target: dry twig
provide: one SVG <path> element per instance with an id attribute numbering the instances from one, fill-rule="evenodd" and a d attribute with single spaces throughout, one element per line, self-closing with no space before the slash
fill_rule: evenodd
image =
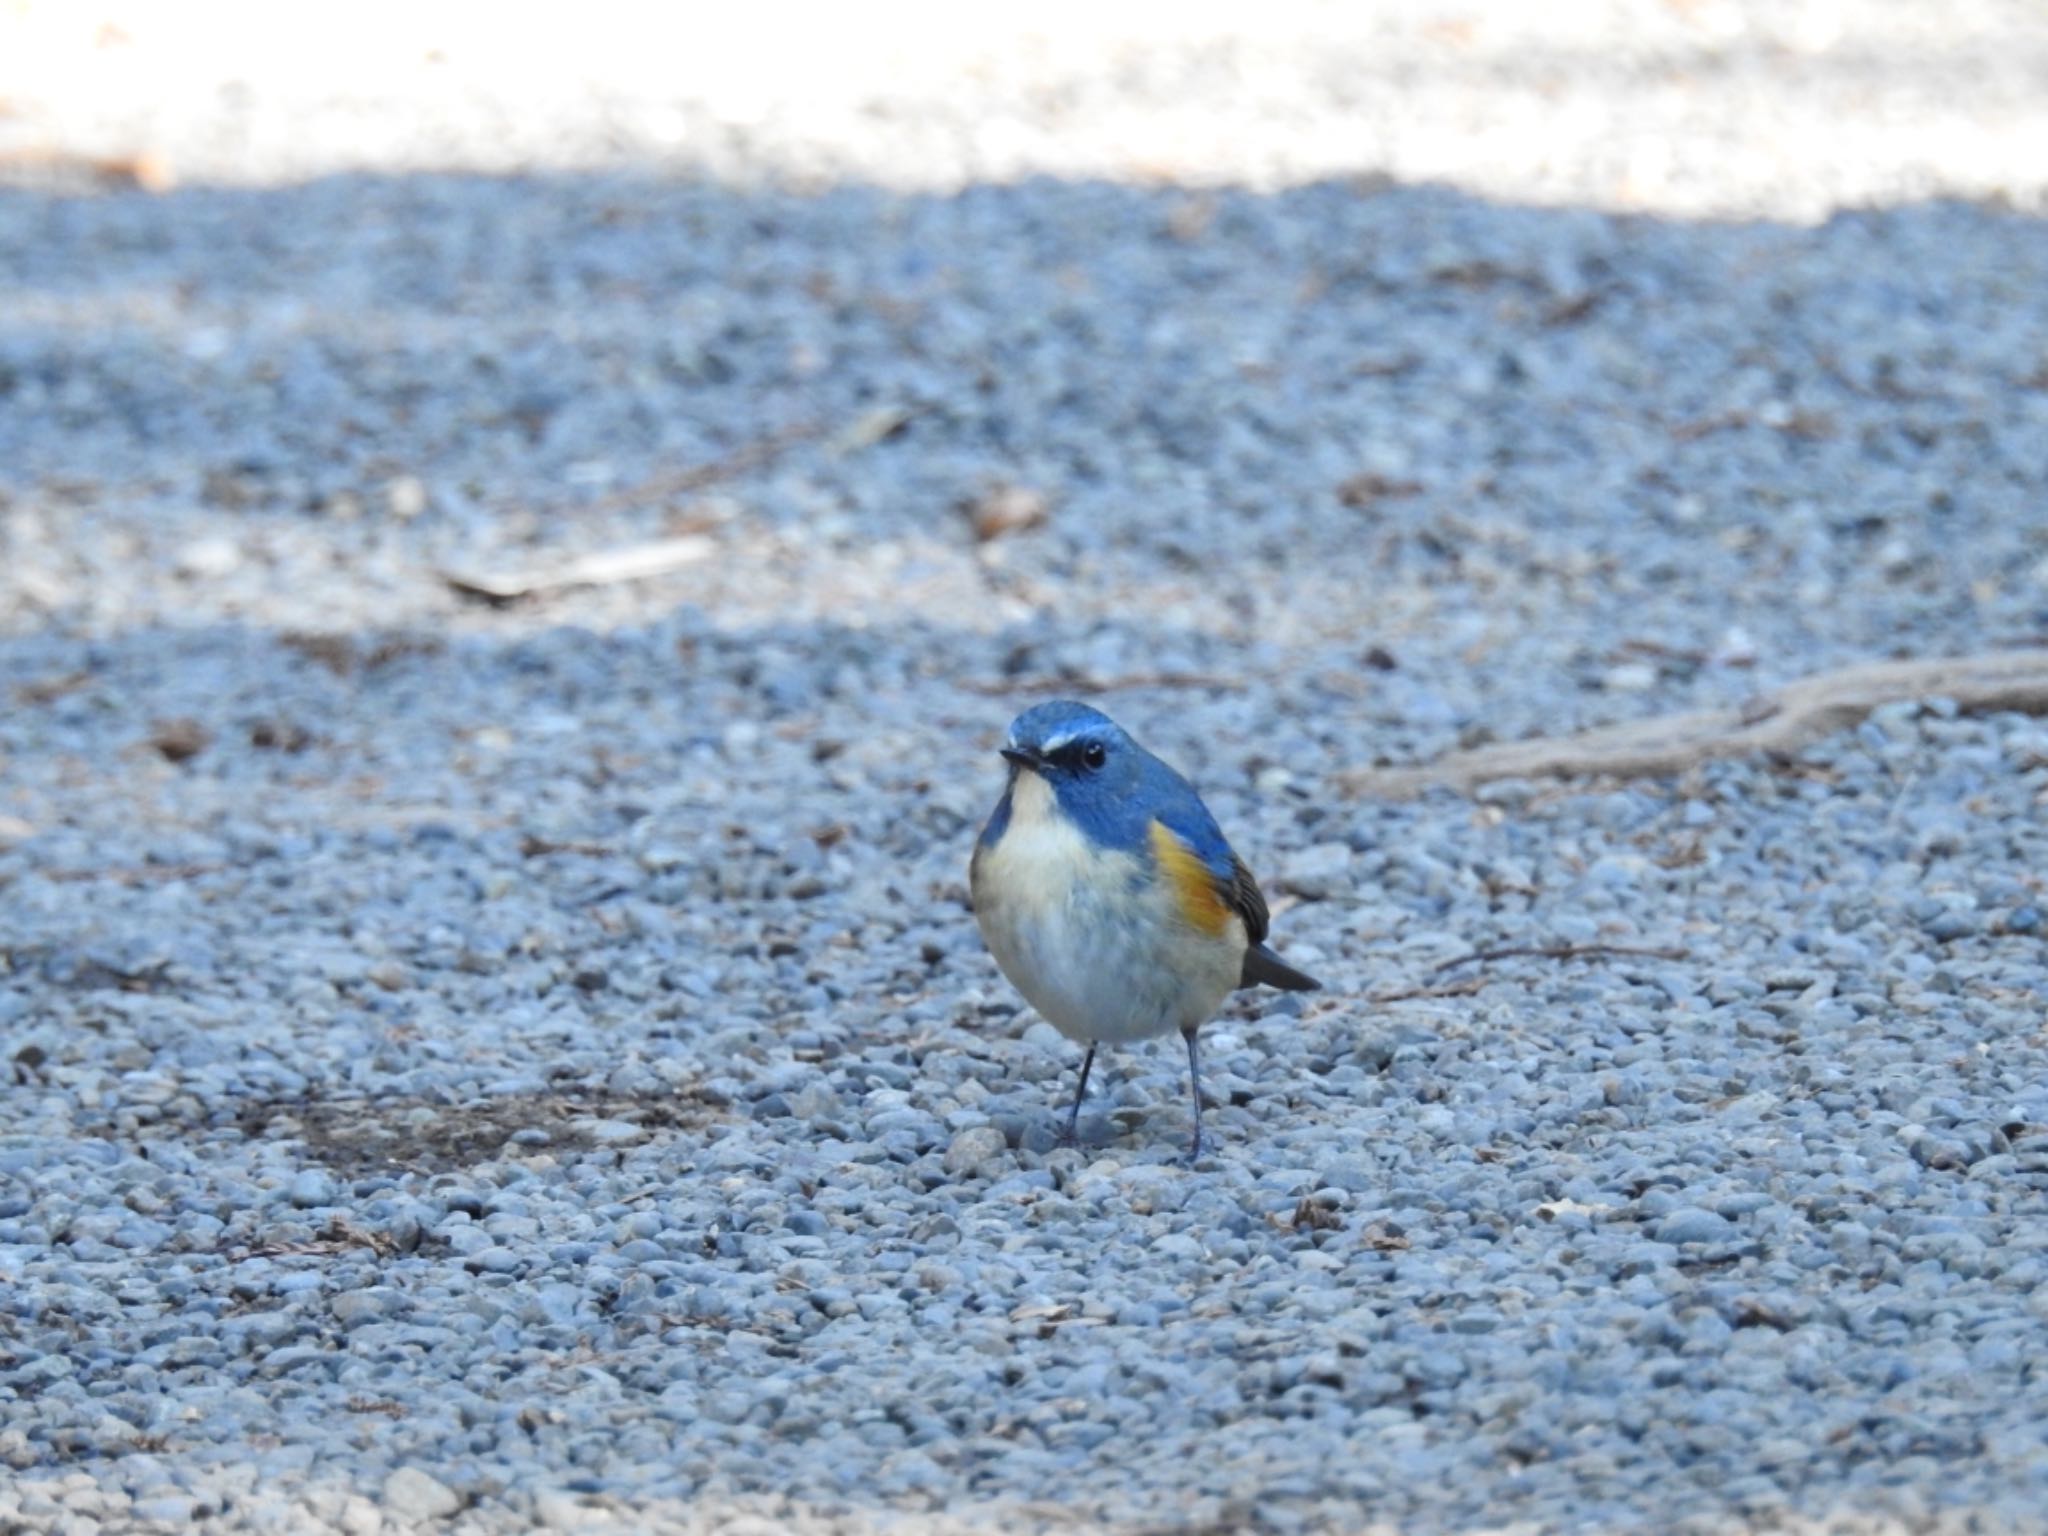
<path id="1" fill-rule="evenodd" d="M 602 515 L 669 498 L 686 495 L 758 468 L 763 468 L 797 444 L 820 436 L 824 429 L 820 423 L 808 422 L 790 427 L 742 445 L 721 456 L 705 462 L 658 475 L 590 501 L 561 510 L 583 517 Z"/>
<path id="2" fill-rule="evenodd" d="M 718 548 L 713 540 L 697 535 L 686 536 L 601 551 L 553 564 L 537 564 L 521 569 L 492 572 L 441 572 L 444 582 L 458 592 L 496 605 L 572 587 L 605 585 L 660 576 L 709 559 Z"/>
<path id="3" fill-rule="evenodd" d="M 1961 657 L 1862 664 L 1798 680 L 1743 707 L 1700 710 L 1593 729 L 1572 736 L 1501 743 L 1453 753 L 1423 766 L 1357 770 L 1340 776 L 1339 784 L 1351 794 L 1403 799 L 1440 785 L 1467 792 L 1482 784 L 1506 779 L 1670 777 L 1715 758 L 1766 753 L 1791 754 L 1827 734 L 1853 727 L 1881 705 L 1907 699 L 1945 697 L 1966 712 L 2011 711 L 2048 714 L 2048 648 Z"/>
<path id="4" fill-rule="evenodd" d="M 1473 977 L 1442 985 L 1412 987 L 1370 995 L 1365 1001 L 1376 1005 L 1411 1000 L 1464 997 L 1476 994 L 1486 984 L 1483 978 Z"/>
<path id="5" fill-rule="evenodd" d="M 1442 962 L 1432 968 L 1431 974 L 1437 974 L 1467 964 L 1522 957 L 1553 959 L 1570 959 L 1600 955 L 1629 956 L 1675 960 L 1688 959 L 1688 950 L 1668 947 L 1635 946 L 1601 943 L 1544 945 L 1542 946 L 1512 946 L 1478 951 Z"/>
<path id="6" fill-rule="evenodd" d="M 1247 686 L 1244 680 L 1203 673 L 1163 672 L 1106 677 L 1086 676 L 1040 677 L 985 680 L 963 680 L 957 685 L 967 692 L 993 696 L 1070 693 L 1084 695 L 1123 690 L 1181 688 L 1229 692 L 1243 691 Z"/>
<path id="7" fill-rule="evenodd" d="M 105 881 L 128 886 L 188 880 L 220 872 L 228 866 L 218 863 L 188 862 L 127 867 L 46 869 L 40 872 L 40 878 L 53 882 L 86 882 Z"/>
<path id="8" fill-rule="evenodd" d="M 666 540 L 594 553 L 552 565 L 538 564 L 518 570 L 479 573 L 443 570 L 440 578 L 458 592 L 496 605 L 570 587 L 605 584 L 660 575 L 704 560 L 716 552 L 715 541 L 701 536 L 712 523 L 700 522 Z M 809 421 L 744 444 L 719 458 L 650 478 L 600 498 L 565 509 L 585 519 L 695 492 L 770 464 L 794 446 L 822 435 L 822 425 Z M 852 451 L 847 438 L 878 432 L 878 413 L 869 413 L 841 436 L 840 451 Z M 882 435 L 896 429 L 907 416 L 901 415 Z"/>

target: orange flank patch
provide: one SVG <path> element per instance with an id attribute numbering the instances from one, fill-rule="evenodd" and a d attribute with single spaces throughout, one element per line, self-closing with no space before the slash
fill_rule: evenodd
<path id="1" fill-rule="evenodd" d="M 1175 896 L 1180 912 L 1189 925 L 1211 938 L 1222 936 L 1231 914 L 1218 889 L 1215 877 L 1198 856 L 1164 823 L 1154 820 L 1150 828 L 1150 842 L 1159 866 Z"/>

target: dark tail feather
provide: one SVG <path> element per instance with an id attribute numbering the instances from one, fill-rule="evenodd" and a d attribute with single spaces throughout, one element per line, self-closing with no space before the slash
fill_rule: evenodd
<path id="1" fill-rule="evenodd" d="M 1263 984 L 1290 991 L 1319 990 L 1321 984 L 1304 973 L 1289 966 L 1265 944 L 1256 944 L 1246 952 L 1239 986 L 1246 987 Z"/>

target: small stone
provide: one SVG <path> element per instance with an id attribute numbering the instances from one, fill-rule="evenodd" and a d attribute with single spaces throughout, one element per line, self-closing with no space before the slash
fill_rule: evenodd
<path id="1" fill-rule="evenodd" d="M 1382 1182 L 1380 1175 L 1373 1169 L 1361 1164 L 1334 1164 L 1320 1171 L 1319 1178 L 1323 1186 L 1349 1193 L 1363 1193 L 1376 1190 Z"/>
<path id="2" fill-rule="evenodd" d="M 456 1492 L 430 1474 L 413 1467 L 401 1467 L 386 1478 L 383 1489 L 384 1502 L 390 1514 L 402 1519 L 416 1521 L 444 1519 L 456 1513 L 462 1506 L 462 1499 Z"/>
<path id="3" fill-rule="evenodd" d="M 325 1170 L 317 1168 L 305 1168 L 293 1179 L 289 1193 L 290 1204 L 301 1209 L 316 1208 L 334 1205 L 339 1197 L 337 1186 Z"/>
<path id="4" fill-rule="evenodd" d="M 152 728 L 149 742 L 168 762 L 181 763 L 199 755 L 211 742 L 211 734 L 204 725 L 193 719 L 182 717 L 157 721 Z"/>
<path id="5" fill-rule="evenodd" d="M 585 1505 L 577 1495 L 555 1490 L 542 1490 L 534 1496 L 533 1514 L 537 1523 L 544 1528 L 563 1531 L 584 1532 L 606 1521 L 602 1513 Z"/>
<path id="6" fill-rule="evenodd" d="M 1947 942 L 1973 935 L 1980 930 L 1981 924 L 1977 913 L 1964 907 L 1947 907 L 1922 923 L 1929 935 L 1938 941 Z"/>
<path id="7" fill-rule="evenodd" d="M 183 575 L 204 579 L 220 578 L 233 573 L 242 563 L 242 552 L 233 540 L 223 537 L 207 537 L 195 541 L 183 548 L 177 556 L 177 568 Z"/>
<path id="8" fill-rule="evenodd" d="M 943 1159 L 944 1170 L 949 1176 L 962 1177 L 971 1173 L 982 1164 L 1006 1151 L 1008 1143 L 1003 1132 L 993 1125 L 968 1128 L 958 1133 L 950 1143 Z"/>
<path id="9" fill-rule="evenodd" d="M 1354 884 L 1351 874 L 1353 852 L 1347 844 L 1339 842 L 1325 842 L 1312 845 L 1296 854 L 1285 863 L 1277 884 L 1283 889 L 1307 900 L 1324 900 L 1350 892 Z"/>
<path id="10" fill-rule="evenodd" d="M 650 1133 L 646 1127 L 622 1120 L 606 1118 L 579 1119 L 573 1123 L 576 1130 L 595 1144 L 605 1147 L 621 1147 L 635 1144 L 647 1139 Z"/>
<path id="11" fill-rule="evenodd" d="M 1045 495 L 1037 490 L 1017 485 L 999 485 L 984 492 L 966 504 L 964 509 L 975 537 L 979 542 L 986 543 L 1016 532 L 1040 527 L 1049 519 L 1050 505 Z"/>
<path id="12" fill-rule="evenodd" d="M 345 1327 L 352 1329 L 382 1320 L 397 1311 L 403 1302 L 400 1294 L 389 1287 L 371 1287 L 339 1294 L 330 1302 L 330 1308 L 336 1320 Z"/>
<path id="13" fill-rule="evenodd" d="M 1727 1241 L 1735 1235 L 1736 1228 L 1728 1219 L 1712 1211 L 1697 1207 L 1680 1207 L 1670 1212 L 1657 1223 L 1652 1234 L 1657 1241 L 1672 1244 L 1689 1244 Z"/>
<path id="14" fill-rule="evenodd" d="M 425 485 L 417 476 L 402 475 L 393 478 L 385 488 L 386 507 L 391 517 L 400 521 L 411 521 L 423 514 L 428 508 L 429 500 Z"/>

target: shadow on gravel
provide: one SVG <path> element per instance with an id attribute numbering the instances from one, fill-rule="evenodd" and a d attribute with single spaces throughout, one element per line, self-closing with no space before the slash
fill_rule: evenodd
<path id="1" fill-rule="evenodd" d="M 0 631 L 266 632 L 337 675 L 369 676 L 465 634 L 551 634 L 658 622 L 680 607 L 819 670 L 850 631 L 883 672 L 910 623 L 952 632 L 1041 625 L 1067 652 L 976 668 L 991 719 L 1033 688 L 1189 679 L 1203 659 L 1145 655 L 1196 634 L 1229 688 L 1282 690 L 1296 715 L 1359 720 L 1373 751 L 1346 768 L 1681 708 L 1728 704 L 1835 663 L 2008 648 L 2046 629 L 2043 430 L 2048 430 L 2048 242 L 2038 217 L 1946 201 L 1842 214 L 1819 227 L 1615 216 L 1350 177 L 1268 193 L 1039 180 L 938 196 L 847 184 L 808 194 L 620 175 L 336 177 L 290 187 L 62 197 L 0 191 Z M 582 556 L 698 539 L 702 557 L 652 580 L 561 590 L 500 610 L 458 596 L 451 572 L 565 571 Z M 155 710 L 162 754 L 206 751 L 204 701 Z M 236 726 L 273 751 L 314 747 L 322 722 L 281 717 Z M 86 670 L 58 646 L 22 680 L 55 700 Z"/>
<path id="2" fill-rule="evenodd" d="M 1049 610 L 1092 591 L 1115 566 L 1210 578 L 1224 607 L 1247 585 L 1322 572 L 1368 601 L 1420 581 L 1480 604 L 1534 582 L 1601 588 L 1618 606 L 1686 596 L 1694 578 L 1735 602 L 1777 570 L 1840 587 L 1874 573 L 1933 610 L 2038 559 L 2041 406 L 2048 393 L 2048 246 L 2038 217 L 1945 201 L 1840 215 L 1825 225 L 1705 223 L 1498 204 L 1450 190 L 1350 177 L 1268 193 L 1033 180 L 935 197 L 843 184 L 810 195 L 623 175 L 493 178 L 339 176 L 292 187 L 61 198 L 0 191 L 0 488 L 22 506 L 0 591 L 17 625 L 42 612 L 253 614 L 330 630 L 462 612 L 448 593 L 392 583 L 404 566 L 657 534 L 706 496 L 731 494 L 745 522 L 845 556 L 915 535 L 1001 550 L 1007 588 Z M 2015 629 L 2042 616 L 1993 598 L 1950 621 Z M 1881 646 L 1896 626 L 1844 600 L 1834 620 Z M 353 599 L 312 579 L 338 562 L 365 583 Z M 1044 495 L 1006 503 L 980 500 L 1005 481 Z M 139 558 L 167 579 L 148 587 L 119 575 Z M 1670 558 L 1641 558 L 1653 530 Z"/>
<path id="3" fill-rule="evenodd" d="M 249 1138 L 301 1142 L 308 1158 L 346 1176 L 391 1172 L 436 1173 L 464 1170 L 506 1156 L 544 1151 L 558 1156 L 672 1131 L 700 1131 L 726 1117 L 726 1110 L 685 1093 L 661 1099 L 575 1093 L 522 1096 L 465 1104 L 448 1104 L 420 1098 L 320 1098 L 252 1103 L 237 1111 L 237 1128 Z"/>

